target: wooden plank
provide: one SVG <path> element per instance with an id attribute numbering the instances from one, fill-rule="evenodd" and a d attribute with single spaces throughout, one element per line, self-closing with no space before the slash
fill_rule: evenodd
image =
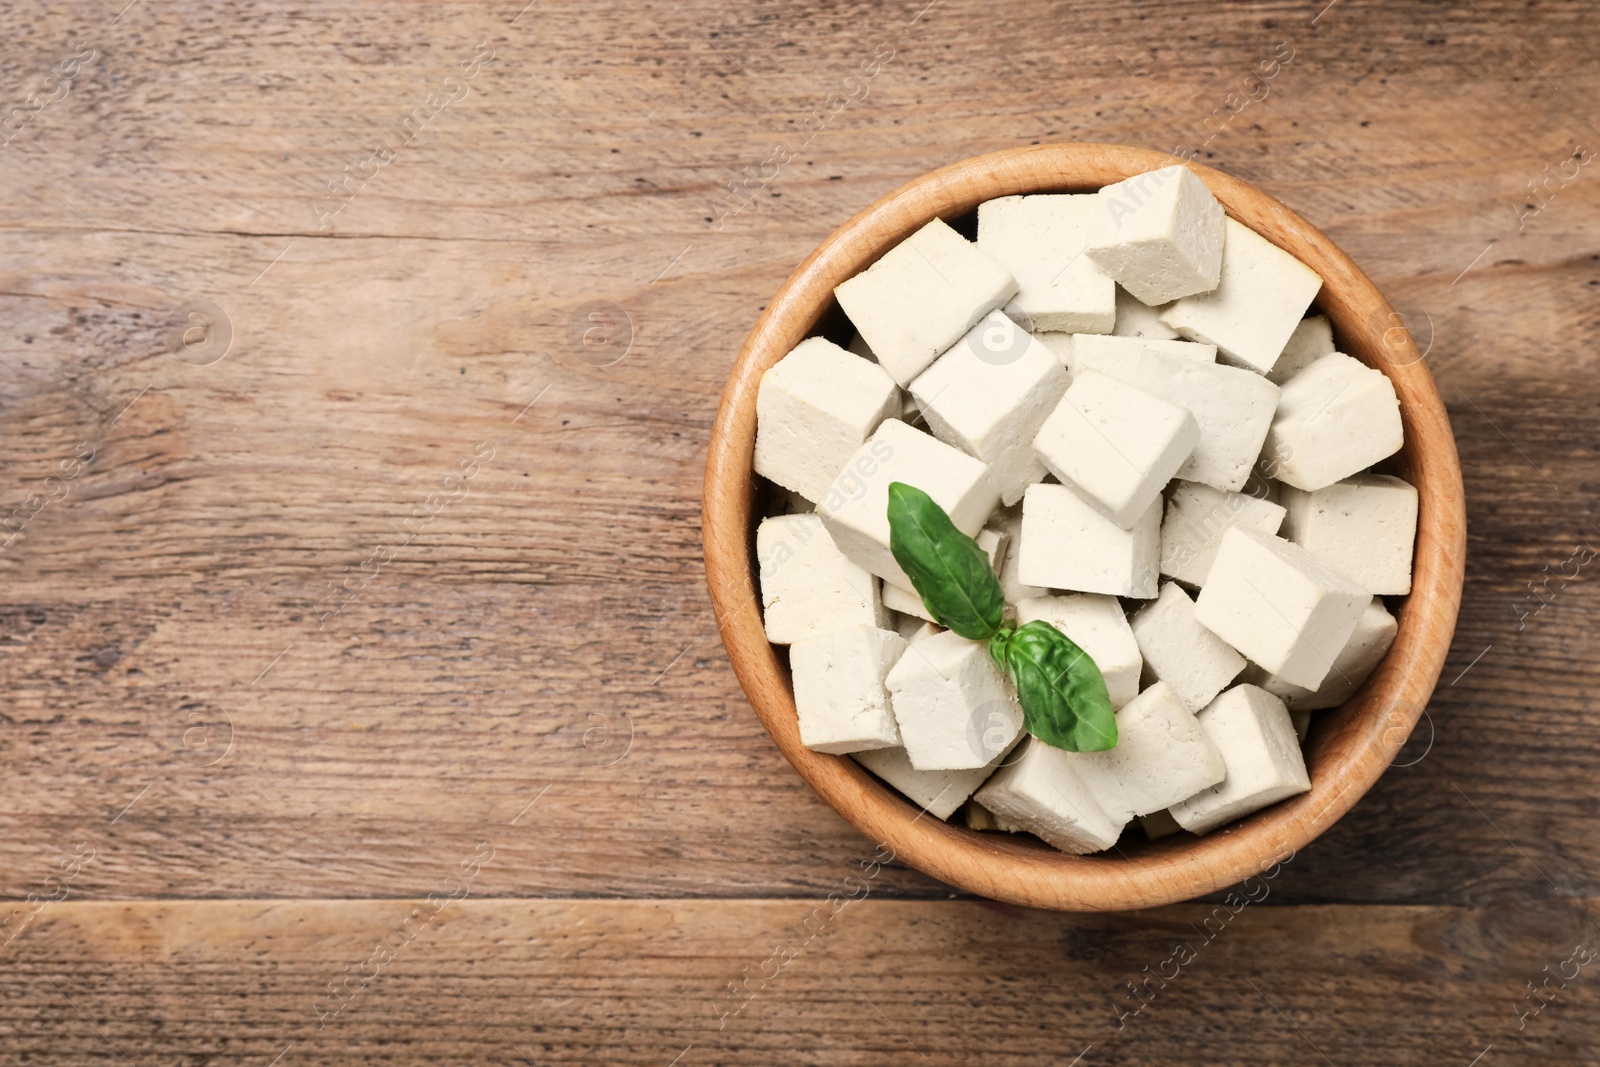
<path id="1" fill-rule="evenodd" d="M 967 902 L 884 902 L 870 898 L 870 878 L 833 905 L 806 900 L 717 902 L 455 901 L 412 918 L 411 901 L 67 903 L 52 905 L 9 948 L 0 980 L 0 1030 L 15 1061 L 169 1063 L 179 1059 L 266 1064 L 344 1063 L 359 1058 L 395 1063 L 825 1064 L 1085 1064 L 1468 1063 L 1490 1045 L 1493 1064 L 1579 1062 L 1600 1038 L 1594 973 L 1595 901 L 1547 901 L 1525 908 L 1277 906 L 1271 880 L 1225 906 L 1179 906 L 1131 916 L 1067 916 Z M 1525 982 L 1537 984 L 1545 1005 L 1536 1015 Z"/>
<path id="2" fill-rule="evenodd" d="M 1281 877 L 1280 899 L 1473 903 L 1524 894 L 1600 895 L 1592 790 L 1596 682 L 1588 567 L 1532 619 L 1529 589 L 1591 538 L 1595 475 L 1600 205 L 1586 173 L 1518 231 L 1527 184 L 1587 137 L 1600 87 L 1588 6 L 1400 5 L 1304 5 L 1131 7 L 1094 0 L 1038 15 L 989 5 L 844 6 L 740 9 L 688 0 L 636 12 L 623 44 L 612 12 L 573 3 L 416 7 L 137 4 L 114 22 L 56 8 L 6 26 L 6 67 L 26 82 L 56 67 L 72 35 L 97 50 L 67 96 L 39 113 L 3 153 L 11 196 L 0 199 L 0 498 L 9 513 L 89 444 L 93 458 L 0 554 L 0 896 L 32 893 L 79 841 L 98 850 L 72 886 L 75 899 L 415 895 L 476 840 L 503 848 L 483 892 L 543 896 L 815 894 L 870 851 L 776 757 L 726 669 L 703 590 L 697 520 L 703 442 L 729 360 L 769 294 L 822 235 L 879 193 L 950 159 L 1028 140 L 1086 138 L 1159 145 L 1180 141 L 1283 39 L 1296 58 L 1208 147 L 1206 161 L 1258 183 L 1327 229 L 1435 339 L 1430 358 L 1452 409 L 1469 492 L 1469 578 L 1456 652 L 1429 717 L 1438 735 Z M 320 231 L 312 204 L 485 39 L 497 51 L 453 102 Z M 881 41 L 895 56 L 748 208 L 716 225 L 718 189 L 787 140 Z M 233 347 L 209 368 L 174 360 L 174 310 L 197 299 L 224 309 Z M 615 365 L 572 340 L 595 299 L 626 311 L 632 342 Z M 400 525 L 483 443 L 495 450 L 462 497 L 408 536 Z M 320 629 L 328 590 L 398 538 L 404 546 Z M 886 870 L 879 893 L 934 898 L 945 890 L 913 872 Z"/>

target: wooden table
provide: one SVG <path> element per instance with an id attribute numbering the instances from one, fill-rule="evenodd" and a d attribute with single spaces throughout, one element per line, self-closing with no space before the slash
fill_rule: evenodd
<path id="1" fill-rule="evenodd" d="M 0 575 L 0 895 L 16 901 L 0 955 L 0 1063 L 1245 1064 L 1593 1064 L 1600 1033 L 1600 894 L 1595 569 L 1600 268 L 1600 35 L 1590 3 L 1264 3 L 864 4 L 328 4 L 87 1 L 0 13 L 6 127 L 0 203 Z M 1189 147 L 1295 206 L 1347 248 L 1403 310 L 1448 398 L 1466 471 L 1471 529 L 1465 611 L 1437 698 L 1397 765 L 1337 828 L 1280 871 L 1263 899 L 1106 917 L 1026 913 L 968 898 L 893 864 L 837 915 L 813 910 L 873 853 L 780 760 L 731 677 L 704 591 L 697 518 L 704 445 L 727 367 L 767 297 L 822 236 L 872 199 L 928 168 L 1002 146 L 1054 139 Z"/>

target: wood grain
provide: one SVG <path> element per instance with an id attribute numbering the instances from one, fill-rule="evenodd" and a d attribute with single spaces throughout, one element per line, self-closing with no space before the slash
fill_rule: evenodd
<path id="1" fill-rule="evenodd" d="M 1457 638 L 1419 736 L 1365 798 L 1276 878 L 1269 912 L 1285 921 L 1213 974 L 1217 998 L 1121 1047 L 1121 1062 L 1261 1062 L 1317 1058 L 1244 1008 L 1248 975 L 1336 1062 L 1470 1063 L 1471 982 L 1496 974 L 1499 1013 L 1554 954 L 1557 937 L 1512 923 L 1600 895 L 1597 609 L 1588 565 L 1538 606 L 1527 587 L 1599 537 L 1600 183 L 1589 166 L 1519 230 L 1528 183 L 1598 135 L 1600 30 L 1587 3 L 1336 3 L 1211 4 L 936 4 L 781 4 L 645 3 L 626 12 L 564 0 L 437 4 L 169 2 L 0 6 L 0 110 L 21 105 L 79 41 L 98 56 L 0 152 L 0 516 L 18 506 L 87 441 L 96 458 L 0 555 L 0 898 L 33 894 L 80 841 L 98 850 L 46 918 L 87 901 L 151 901 L 139 935 L 158 945 L 228 897 L 281 902 L 324 931 L 370 900 L 422 896 L 481 839 L 500 849 L 472 887 L 483 898 L 653 898 L 723 916 L 742 906 L 692 900 L 757 896 L 796 906 L 831 893 L 872 849 L 792 772 L 759 725 L 720 651 L 700 561 L 699 494 L 709 427 L 735 351 L 783 279 L 841 221 L 910 178 L 963 157 L 1040 140 L 1176 146 L 1283 40 L 1296 58 L 1205 150 L 1203 161 L 1277 196 L 1334 239 L 1434 341 L 1427 358 L 1450 412 L 1468 490 L 1468 571 Z M 266 1065 L 289 1018 L 253 1010 L 239 956 L 178 955 L 146 971 L 114 923 L 93 928 L 101 954 L 31 931 L 4 951 L 7 1059 L 19 1039 L 37 1060 L 120 1060 L 63 1000 L 44 1007 L 48 975 L 92 1015 L 131 1059 L 170 1062 L 169 1046 Z M 910 870 L 887 867 L 873 897 L 915 898 L 934 924 L 896 973 L 890 1016 L 950 1028 L 975 1012 L 944 993 L 945 956 L 971 962 L 986 1009 L 1017 1026 L 983 1032 L 1016 1062 L 1057 1061 L 1075 1036 L 1021 1021 L 1029 999 L 1085 966 L 1042 963 L 1025 942 L 975 941 L 937 919 L 950 890 Z M 916 1056 L 860 1037 L 871 1013 L 822 976 L 771 1015 L 807 1023 L 760 1047 L 771 1061 Z M 322 232 L 309 204 L 487 39 L 496 57 Z M 496 459 L 323 630 L 316 604 L 484 440 Z M 862 100 L 839 112 L 747 209 L 715 226 L 721 188 L 797 132 L 880 41 L 896 49 Z M 356 1060 L 462 1060 L 429 1025 L 453 998 L 418 965 L 415 1000 L 363 1033 Z M 1369 997 L 1359 966 L 1287 1002 L 1251 968 L 1288 968 L 1315 926 L 1352 959 L 1386 960 L 1416 980 Z M 546 1020 L 574 1048 L 627 1057 L 653 981 L 646 956 L 598 1014 Z M 1462 966 L 1407 928 L 1365 924 L 1366 904 L 1507 922 Z M 570 346 L 568 319 L 587 300 L 613 301 L 634 325 L 626 358 L 597 368 Z M 198 298 L 224 308 L 234 347 L 209 368 L 173 359 L 172 312 Z M 520 1010 L 569 997 L 555 978 L 502 963 L 504 1005 Z M 1087 954 L 1107 928 L 1156 929 L 1146 917 L 1052 920 Z M 1585 1015 L 1548 1009 L 1541 1040 L 1583 1042 Z M 235 740 L 217 764 L 187 730 L 232 721 Z M 1363 1034 L 1340 1056 L 1315 1030 L 1315 1011 Z M 482 939 L 471 964 L 493 981 L 494 941 Z M 751 942 L 733 968 L 766 958 Z"/>

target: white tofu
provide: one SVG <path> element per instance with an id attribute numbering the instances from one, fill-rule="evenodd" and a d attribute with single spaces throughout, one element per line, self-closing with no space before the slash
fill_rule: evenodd
<path id="1" fill-rule="evenodd" d="M 886 677 L 891 703 L 909 759 L 917 770 L 946 770 L 982 767 L 1010 746 L 1022 728 L 1022 711 L 984 645 L 946 631 L 913 642 Z"/>
<path id="2" fill-rule="evenodd" d="M 1306 491 L 1316 491 L 1350 476 L 1399 451 L 1404 441 L 1398 400 L 1392 383 L 1383 373 L 1339 352 L 1315 361 L 1285 384 L 1262 456 L 1277 480 Z"/>
<path id="3" fill-rule="evenodd" d="M 1157 592 L 1161 503 L 1156 499 L 1130 530 L 1122 528 L 1079 497 L 1071 488 L 1043 482 L 1028 488 L 1023 504 L 1023 515 L 1018 545 L 1018 581 L 1030 586 L 1143 598 L 1154 597 Z"/>
<path id="4" fill-rule="evenodd" d="M 1312 690 L 1321 685 L 1372 597 L 1365 589 L 1310 556 L 1304 549 L 1285 540 L 1235 526 L 1224 533 L 1212 567 L 1194 608 L 1197 620 L 1251 660 L 1286 681 Z"/>
<path id="5" fill-rule="evenodd" d="M 1095 217 L 1103 210 L 1095 194 L 1048 194 L 997 198 L 978 205 L 978 248 L 1014 275 L 1020 288 L 1005 313 L 1031 330 L 1094 333 L 1110 333 L 1115 321 L 1114 283 L 1083 252 Z"/>
<path id="6" fill-rule="evenodd" d="M 999 573 L 1004 599 L 1007 604 L 1015 605 L 1028 598 L 1046 596 L 1049 592 L 1047 588 L 1025 585 L 1018 578 L 1020 555 L 1020 537 L 1022 510 L 1020 505 L 998 511 L 993 520 L 993 528 L 1004 536 L 1006 541 L 1001 557 Z"/>
<path id="7" fill-rule="evenodd" d="M 1231 646 L 1196 620 L 1194 603 L 1183 589 L 1173 582 L 1162 585 L 1159 597 L 1132 617 L 1131 623 L 1145 666 L 1145 680 L 1167 683 L 1191 712 L 1199 712 L 1246 667 L 1246 660 Z"/>
<path id="8" fill-rule="evenodd" d="M 1288 713 L 1298 743 L 1303 747 L 1308 737 L 1312 714 L 1309 709 L 1289 709 Z"/>
<path id="9" fill-rule="evenodd" d="M 1178 339 L 1178 334 L 1160 322 L 1158 316 L 1160 308 L 1148 306 L 1118 286 L 1116 293 L 1116 323 L 1112 332 L 1117 336 L 1154 340 L 1161 339 Z"/>
<path id="10" fill-rule="evenodd" d="M 1327 317 L 1319 315 L 1302 319 L 1295 327 L 1283 350 L 1267 375 L 1270 380 L 1281 386 L 1291 377 L 1316 360 L 1335 351 L 1330 321 Z"/>
<path id="11" fill-rule="evenodd" d="M 907 643 L 897 632 L 866 626 L 859 626 L 802 639 L 791 646 L 790 661 L 801 741 L 806 746 L 820 752 L 839 754 L 900 745 L 900 738 L 884 679 L 907 648 Z"/>
<path id="12" fill-rule="evenodd" d="M 846 351 L 822 337 L 807 338 L 762 375 L 757 398 L 758 424 L 753 461 L 756 473 L 813 501 L 820 499 L 852 455 L 884 420 L 901 415 L 900 391 L 884 368 Z"/>
<path id="13" fill-rule="evenodd" d="M 1157 502 L 1164 487 L 1192 452 L 1199 439 L 1199 424 L 1188 410 L 1127 383 L 1092 369 L 1078 372 L 1060 402 L 1040 428 L 1032 446 L 1049 470 L 1120 526 L 1129 529 Z"/>
<path id="14" fill-rule="evenodd" d="M 1098 194 L 1107 209 L 1098 218 L 1086 253 L 1106 274 L 1144 303 L 1155 305 L 1217 288 L 1222 266 L 1226 212 L 1203 182 L 1185 167 L 1178 165 L 1139 174 L 1099 189 Z"/>
<path id="15" fill-rule="evenodd" d="M 880 601 L 878 579 L 842 554 L 815 514 L 769 517 L 759 524 L 756 541 L 765 627 L 769 642 L 786 645 L 809 637 L 855 626 L 884 626 L 888 616 Z"/>
<path id="16" fill-rule="evenodd" d="M 1009 273 L 940 219 L 934 219 L 883 255 L 873 266 L 836 286 L 835 297 L 881 365 L 904 387 L 987 313 L 1005 304 L 1017 291 L 1017 282 Z"/>
<path id="17" fill-rule="evenodd" d="M 935 437 L 987 463 L 1006 505 L 1019 501 L 1027 486 L 1044 478 L 1045 469 L 1031 446 L 1041 424 L 1056 406 L 1068 385 L 1068 376 L 1049 349 L 1000 312 L 990 313 L 911 384 L 910 390 Z"/>
<path id="18" fill-rule="evenodd" d="M 946 511 L 957 528 L 971 536 L 981 529 L 998 502 L 998 492 L 985 464 L 923 432 L 894 419 L 887 420 L 853 456 L 818 503 L 817 513 L 841 552 L 867 570 L 909 591 L 912 583 L 894 559 L 889 546 L 890 530 L 887 516 L 888 486 L 897 480 L 922 490 Z"/>
<path id="19" fill-rule="evenodd" d="M 1029 736 L 1016 754 L 977 791 L 975 799 L 1007 824 L 1034 834 L 1062 851 L 1080 855 L 1100 851 L 1114 846 L 1127 820 L 1105 812 L 1080 772 L 1076 754 L 1055 748 Z"/>
<path id="20" fill-rule="evenodd" d="M 938 632 L 940 628 L 929 620 L 916 615 L 900 612 L 891 612 L 891 621 L 897 633 L 909 643 L 923 636 Z M 897 587 L 885 585 L 883 589 L 894 589 L 900 592 Z"/>
<path id="21" fill-rule="evenodd" d="M 1010 535 L 1007 531 L 990 525 L 975 535 L 976 542 L 989 558 L 991 567 L 998 577 L 1003 560 L 1010 543 Z"/>
<path id="22" fill-rule="evenodd" d="M 1199 483 L 1178 481 L 1170 487 L 1161 530 L 1161 574 L 1195 586 L 1204 585 L 1223 532 L 1234 526 L 1242 526 L 1266 534 L 1278 534 L 1286 510 L 1280 505 L 1248 493 L 1219 490 Z"/>
<path id="23" fill-rule="evenodd" d="M 873 362 L 877 362 L 877 358 L 858 330 L 853 335 L 851 340 L 847 346 L 849 352 Z"/>
<path id="24" fill-rule="evenodd" d="M 1264 374 L 1272 369 L 1294 330 L 1321 287 L 1321 277 L 1295 257 L 1231 218 L 1225 220 L 1226 232 L 1219 283 L 1213 291 L 1180 298 L 1161 313 L 1159 320 L 1186 338 L 1215 344 L 1223 355 Z"/>
<path id="25" fill-rule="evenodd" d="M 1071 755 L 1102 809 L 1116 819 L 1124 820 L 1164 809 L 1222 781 L 1225 771 L 1224 757 L 1171 687 L 1159 681 L 1117 712 L 1118 742 L 1111 750 Z"/>
<path id="26" fill-rule="evenodd" d="M 886 582 L 882 587 L 881 593 L 884 606 L 892 611 L 931 622 L 933 618 L 926 608 L 918 594 L 913 591 L 905 590 Z"/>
<path id="27" fill-rule="evenodd" d="M 1156 841 L 1176 834 L 1182 831 L 1182 827 L 1177 823 L 1168 810 L 1163 810 L 1139 817 L 1140 824 L 1149 840 Z"/>
<path id="28" fill-rule="evenodd" d="M 1280 700 L 1256 686 L 1239 685 L 1221 695 L 1197 716 L 1201 726 L 1222 754 L 1227 773 L 1219 784 L 1171 807 L 1171 814 L 1183 828 L 1200 835 L 1286 798 L 1310 790 L 1310 781 L 1288 711 Z"/>
<path id="29" fill-rule="evenodd" d="M 1281 535 L 1306 549 L 1311 555 L 1377 595 L 1404 595 L 1411 591 L 1413 554 L 1418 518 L 1418 495 L 1415 488 L 1400 478 L 1384 475 L 1359 475 L 1312 492 L 1286 487 L 1282 499 L 1287 512 Z"/>
<path id="30" fill-rule="evenodd" d="M 1397 634 L 1398 624 L 1379 597 L 1374 597 L 1364 610 L 1356 626 L 1320 687 L 1311 690 L 1285 682 L 1252 663 L 1241 679 L 1257 685 L 1283 700 L 1291 712 L 1325 710 L 1343 705 L 1370 676 L 1387 653 Z"/>
<path id="31" fill-rule="evenodd" d="M 1124 337 L 1109 335 L 1042 333 L 1037 335 L 1056 355 L 1059 361 L 1074 375 L 1086 369 L 1092 369 L 1111 374 L 1114 367 L 1131 361 L 1147 350 L 1208 363 L 1216 362 L 1216 346 L 1180 340 Z"/>
<path id="32" fill-rule="evenodd" d="M 1176 477 L 1235 492 L 1246 484 L 1278 408 L 1279 388 L 1254 372 L 1161 353 L 1147 348 L 1129 359 L 1099 364 L 1094 368 L 1189 410 L 1199 423 L 1200 439 L 1190 456 L 1177 472 Z"/>
<path id="33" fill-rule="evenodd" d="M 1076 594 L 1065 596 L 1040 596 L 1023 599 L 1015 604 L 1018 625 L 1041 619 L 1051 623 L 1082 649 L 1095 663 L 1104 678 L 1113 708 L 1121 708 L 1138 695 L 1142 662 L 1138 644 L 1117 598 L 1098 594 Z"/>
<path id="34" fill-rule="evenodd" d="M 940 820 L 945 820 L 966 802 L 970 797 L 1008 756 L 1010 747 L 988 765 L 972 769 L 927 771 L 914 769 L 904 748 L 896 747 L 853 753 L 851 758 L 908 798 L 911 802 Z"/>

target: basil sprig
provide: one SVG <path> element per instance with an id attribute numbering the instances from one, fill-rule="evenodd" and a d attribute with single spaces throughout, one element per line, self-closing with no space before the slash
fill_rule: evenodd
<path id="1" fill-rule="evenodd" d="M 967 639 L 987 642 L 990 657 L 1011 679 L 1017 690 L 1027 732 L 1052 746 L 1076 752 L 1104 751 L 1117 744 L 1116 720 L 1104 679 L 1093 659 L 1052 624 L 1039 619 L 1015 628 L 1004 623 L 1004 594 L 987 555 L 974 539 L 957 529 L 945 511 L 923 491 L 898 481 L 889 485 L 888 508 L 891 552 L 936 622 Z"/>

